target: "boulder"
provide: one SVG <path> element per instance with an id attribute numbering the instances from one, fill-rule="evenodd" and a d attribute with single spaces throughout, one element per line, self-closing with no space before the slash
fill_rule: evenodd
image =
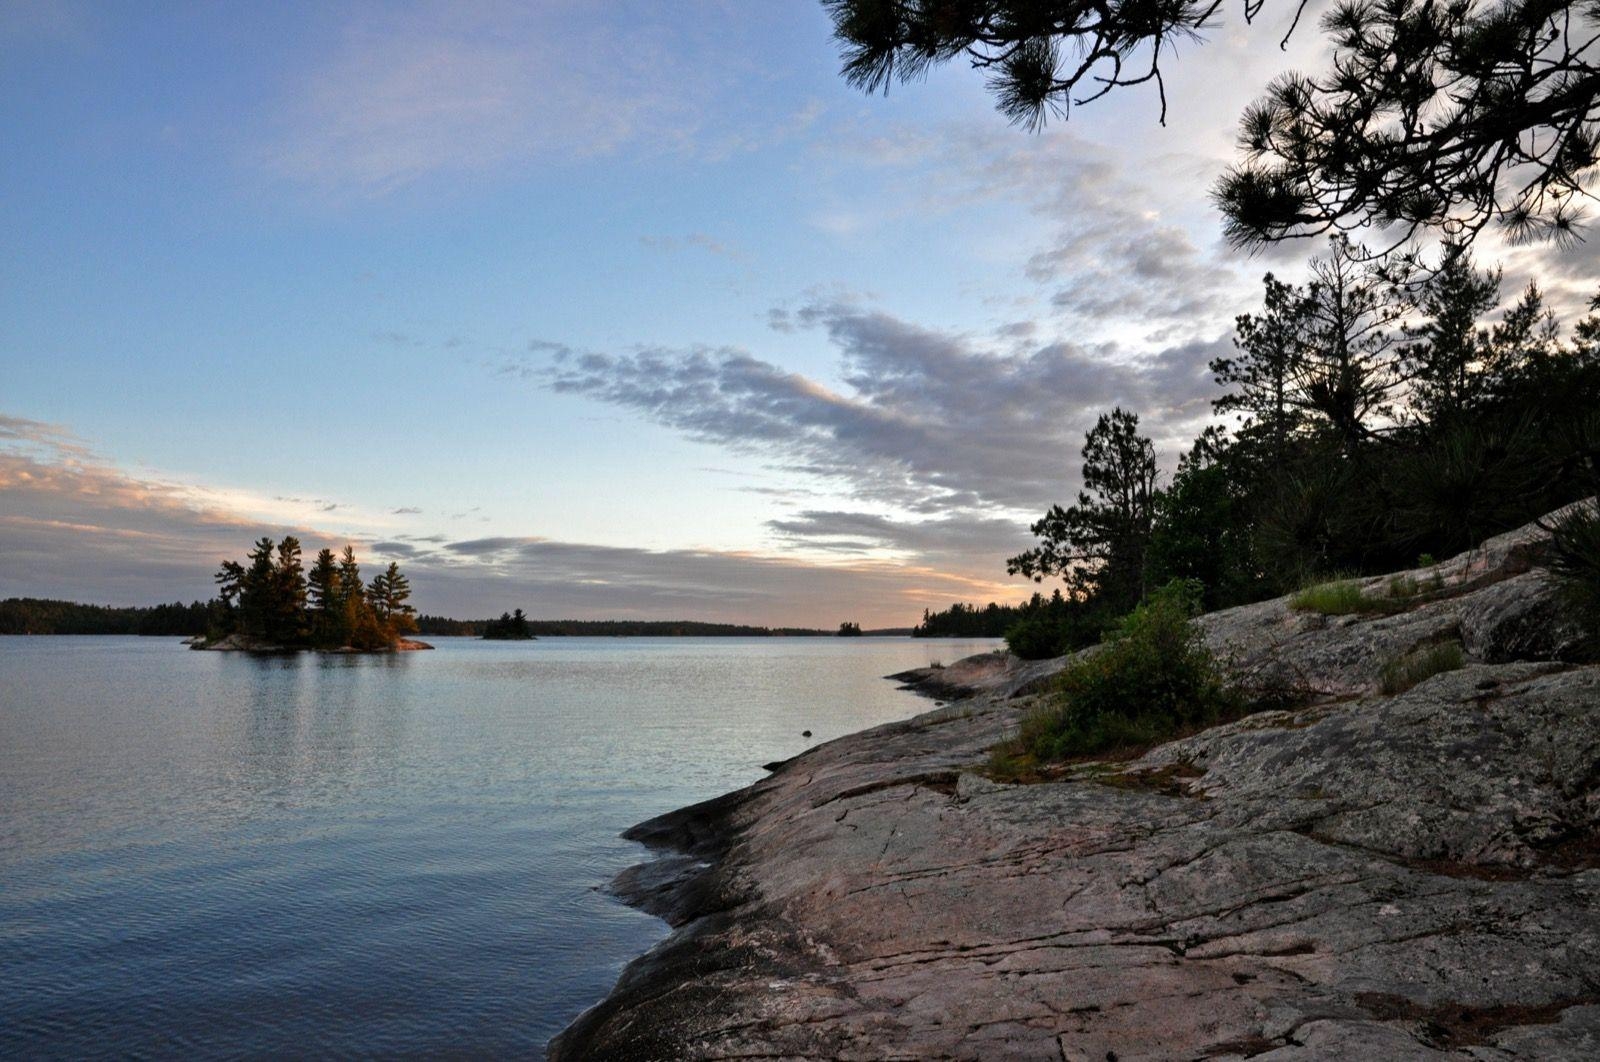
<path id="1" fill-rule="evenodd" d="M 1500 663 L 1521 660 L 1558 660 L 1573 661 L 1580 660 L 1585 643 L 1585 632 L 1564 607 L 1558 587 L 1544 570 L 1532 570 L 1491 586 L 1474 595 L 1462 609 L 1459 626 L 1466 651 L 1485 662 Z"/>

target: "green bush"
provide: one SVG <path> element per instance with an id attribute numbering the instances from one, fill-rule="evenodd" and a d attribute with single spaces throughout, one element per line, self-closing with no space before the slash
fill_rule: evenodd
<path id="1" fill-rule="evenodd" d="M 1600 657 L 1600 508 L 1592 503 L 1575 506 L 1553 526 L 1553 549 L 1549 567 L 1569 608 L 1588 633 L 1587 653 L 1591 658 Z"/>
<path id="2" fill-rule="evenodd" d="M 1464 663 L 1463 647 L 1458 642 L 1449 642 L 1423 648 L 1397 658 L 1385 666 L 1380 676 L 1380 688 L 1385 695 L 1394 695 L 1405 691 L 1436 675 L 1461 668 Z"/>
<path id="3" fill-rule="evenodd" d="M 1047 616 L 1036 616 L 1023 619 L 1012 625 L 1005 633 L 1005 640 L 1010 651 L 1020 658 L 1029 660 L 1046 659 L 1060 656 L 1067 652 L 1066 633 L 1063 624 Z"/>
<path id="4" fill-rule="evenodd" d="M 1104 646 L 1069 665 L 1058 677 L 1049 704 L 1024 718 L 1017 739 L 996 751 L 995 765 L 1013 773 L 1021 765 L 1096 753 L 1106 749 L 1155 743 L 1178 732 L 1212 723 L 1236 711 L 1242 703 L 1191 621 L 1200 600 L 1200 588 L 1191 580 L 1176 580 L 1160 590 L 1122 619 Z"/>

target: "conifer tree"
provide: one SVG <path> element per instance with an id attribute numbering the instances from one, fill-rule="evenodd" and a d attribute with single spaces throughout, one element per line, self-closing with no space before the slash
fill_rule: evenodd
<path id="1" fill-rule="evenodd" d="M 406 602 L 410 595 L 409 580 L 399 571 L 397 563 L 391 562 L 387 569 L 374 578 L 368 591 L 368 600 L 380 623 L 397 629 L 414 629 L 414 609 Z"/>
<path id="2" fill-rule="evenodd" d="M 1082 453 L 1084 490 L 1079 492 L 1076 505 L 1064 508 L 1057 504 L 1030 528 L 1042 544 L 1007 560 L 1008 573 L 1040 580 L 1049 575 L 1065 576 L 1078 597 L 1097 597 L 1103 603 L 1120 610 L 1130 607 L 1142 597 L 1145 557 L 1155 511 L 1157 468 L 1152 441 L 1138 433 L 1138 416 L 1119 408 L 1101 416 L 1087 435 Z"/>
<path id="3" fill-rule="evenodd" d="M 1342 237 L 1336 237 L 1330 254 L 1312 260 L 1305 310 L 1305 342 L 1292 398 L 1303 410 L 1319 417 L 1346 455 L 1352 455 L 1375 431 L 1375 419 L 1392 417 L 1392 402 L 1405 378 L 1394 346 L 1396 338 L 1393 328 L 1406 312 L 1407 305 L 1380 262 Z"/>
<path id="4" fill-rule="evenodd" d="M 1310 308 L 1305 289 L 1282 282 L 1269 273 L 1265 275 L 1262 313 L 1241 315 L 1236 319 L 1235 356 L 1215 359 L 1209 365 L 1219 386 L 1231 389 L 1212 403 L 1218 413 L 1238 412 L 1245 416 L 1239 437 L 1264 449 L 1273 473 L 1284 471 L 1288 442 L 1304 418 L 1290 391 L 1304 363 Z"/>
<path id="5" fill-rule="evenodd" d="M 266 636 L 275 643 L 287 645 L 299 644 L 308 637 L 306 610 L 306 589 L 300 541 L 294 536 L 286 536 L 277 546 L 275 563 L 272 575 L 274 590 L 267 625 Z"/>
<path id="6" fill-rule="evenodd" d="M 275 546 L 271 538 L 264 536 L 256 542 L 248 557 L 249 564 L 241 580 L 240 607 L 241 620 L 240 627 L 244 633 L 254 637 L 265 637 L 271 616 L 276 610 L 277 587 L 274 559 Z"/>
<path id="7" fill-rule="evenodd" d="M 1418 302 L 1424 321 L 1405 329 L 1413 341 L 1401 349 L 1409 381 L 1411 410 L 1423 423 L 1436 427 L 1456 422 L 1483 398 L 1491 375 L 1492 347 L 1478 321 L 1498 301 L 1500 273 L 1476 270 L 1467 247 L 1457 244 L 1446 245 L 1438 268 L 1424 281 Z"/>
<path id="8" fill-rule="evenodd" d="M 309 601 L 313 611 L 313 637 L 320 645 L 340 645 L 343 634 L 340 611 L 340 572 L 332 550 L 324 548 L 319 551 L 307 578 Z"/>

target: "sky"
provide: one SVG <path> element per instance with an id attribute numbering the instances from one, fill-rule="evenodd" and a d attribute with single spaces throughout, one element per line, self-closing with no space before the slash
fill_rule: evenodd
<path id="1" fill-rule="evenodd" d="M 1029 546 L 1028 523 L 1077 491 L 1079 447 L 1097 415 L 1119 404 L 1138 412 L 1169 468 L 1211 413 L 1210 359 L 1229 349 L 1233 316 L 1255 307 L 1264 271 L 1293 276 L 1313 249 L 1301 243 L 1252 257 L 1226 248 L 1207 190 L 1230 157 L 1237 114 L 1282 69 L 1319 69 L 1325 48 L 1313 25 L 1280 49 L 1288 7 L 1246 25 L 1237 10 L 1167 67 L 1168 122 L 1152 91 L 1124 90 L 1031 134 L 996 115 L 978 74 L 957 63 L 877 98 L 847 87 L 820 3 L 736 0 L 214 4 L 0 0 L 0 594 L 124 604 L 210 597 L 214 570 L 261 535 L 298 534 L 308 550 L 352 542 L 367 563 L 401 562 L 422 611 L 473 618 L 520 606 L 536 618 L 686 618 L 779 625 L 903 626 L 954 601 L 1018 600 L 1035 586 L 1005 575 L 1004 558 Z M 1590 293 L 1592 244 L 1569 249 L 1487 247 L 1511 296 L 1535 272 L 1568 310 Z"/>

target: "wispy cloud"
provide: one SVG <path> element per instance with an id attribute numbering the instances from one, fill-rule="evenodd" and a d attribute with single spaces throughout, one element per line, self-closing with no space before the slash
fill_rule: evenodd
<path id="1" fill-rule="evenodd" d="M 689 618 L 774 624 L 832 625 L 848 617 L 873 625 L 907 624 L 924 609 L 953 599 L 1015 594 L 982 571 L 931 568 L 924 557 L 861 557 L 821 565 L 808 556 L 708 550 L 647 550 L 509 535 L 464 538 L 435 534 L 395 536 L 337 531 L 315 519 L 327 504 L 314 498 L 265 499 L 306 514 L 306 521 L 263 517 L 262 500 L 246 492 L 203 487 L 137 474 L 100 459 L 68 429 L 25 418 L 0 416 L 0 596 L 47 596 L 120 604 L 209 598 L 213 591 L 211 576 L 221 559 L 240 556 L 260 535 L 298 534 L 308 551 L 352 542 L 366 562 L 402 561 L 410 575 L 419 608 L 462 616 L 482 616 L 521 606 L 535 616 Z"/>
<path id="2" fill-rule="evenodd" d="M 432 0 L 403 7 L 354 7 L 330 46 L 312 55 L 271 100 L 246 152 L 248 163 L 300 185 L 341 194 L 382 196 L 427 178 L 492 175 L 536 165 L 557 165 L 633 149 L 713 158 L 754 149 L 767 139 L 804 133 L 819 113 L 813 102 L 777 122 L 733 124 L 723 120 L 736 64 L 722 49 L 737 49 L 740 13 L 712 0 L 690 0 L 727 31 L 713 62 L 711 45 L 688 30 L 703 20 L 697 11 L 635 2 L 594 5 L 575 0 L 548 0 L 537 4 Z"/>
<path id="3" fill-rule="evenodd" d="M 687 250 L 699 250 L 711 255 L 728 259 L 735 262 L 748 262 L 749 255 L 726 242 L 701 232 L 691 232 L 681 237 L 648 235 L 640 236 L 640 243 L 647 248 L 667 254 L 672 254 Z"/>
<path id="4" fill-rule="evenodd" d="M 838 351 L 843 388 L 832 387 L 735 348 L 642 349 L 620 354 L 560 350 L 541 368 L 520 367 L 559 393 L 580 395 L 635 411 L 694 439 L 769 458 L 776 467 L 820 477 L 861 499 L 929 515 L 971 510 L 1035 510 L 1062 496 L 1083 433 L 1098 413 L 1118 402 L 1142 410 L 1156 434 L 1180 435 L 1208 413 L 1212 387 L 1206 367 L 1227 339 L 1179 344 L 1138 358 L 1109 343 L 1086 347 L 1065 343 L 1022 346 L 919 327 L 882 311 L 848 303 L 810 303 L 789 316 L 795 327 L 821 330 Z"/>
<path id="5" fill-rule="evenodd" d="M 865 561 L 821 565 L 789 558 L 726 551 L 656 550 L 590 545 L 531 538 L 498 537 L 449 543 L 441 551 L 465 562 L 418 569 L 453 595 L 457 586 L 470 584 L 492 610 L 523 606 L 538 616 L 690 617 L 828 626 L 857 616 L 870 625 L 909 625 L 923 608 L 959 598 L 1016 597 L 1016 589 L 987 578 L 918 565 Z"/>

